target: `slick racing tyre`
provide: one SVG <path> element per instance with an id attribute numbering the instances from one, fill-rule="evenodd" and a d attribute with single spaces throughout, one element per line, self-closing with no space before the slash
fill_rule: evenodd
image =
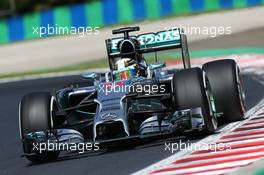
<path id="1" fill-rule="evenodd" d="M 201 107 L 202 112 L 204 119 L 205 126 L 204 127 L 204 133 L 206 134 L 210 134 L 214 133 L 217 128 L 217 121 L 215 115 L 214 117 L 213 107 L 210 94 L 210 88 L 209 81 L 207 81 L 206 77 L 202 70 L 199 68 L 189 68 L 191 69 L 181 70 L 174 74 L 173 81 L 173 91 L 175 102 L 174 102 L 176 111 L 177 110 L 181 110 L 194 108 Z"/>
<path id="2" fill-rule="evenodd" d="M 240 71 L 238 66 L 234 60 L 229 59 L 227 60 L 222 60 L 210 62 L 203 65 L 203 69 L 206 73 L 211 85 L 213 95 L 215 100 L 216 108 L 217 113 L 223 114 L 220 120 L 223 123 L 227 123 L 237 121 L 244 119 L 245 107 L 245 93 L 244 93 L 242 80 L 240 75 Z"/>
<path id="3" fill-rule="evenodd" d="M 37 93 L 32 93 L 24 96 L 20 104 L 20 136 L 22 140 L 24 139 L 25 135 L 32 132 L 37 131 L 45 131 L 51 129 L 53 124 L 52 117 L 52 110 L 55 100 L 51 96 L 49 93 L 41 92 Z M 38 151 L 37 151 L 32 154 L 31 150 L 33 146 L 32 143 L 27 143 L 23 141 L 23 147 L 24 151 L 26 154 L 26 158 L 31 161 L 37 163 L 55 160 L 59 155 L 59 151 L 49 151 L 39 153 Z"/>

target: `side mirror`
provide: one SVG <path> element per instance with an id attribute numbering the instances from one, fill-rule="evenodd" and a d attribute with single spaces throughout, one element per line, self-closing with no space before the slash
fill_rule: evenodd
<path id="1" fill-rule="evenodd" d="M 94 73 L 85 73 L 81 75 L 82 78 L 90 80 L 94 80 L 97 79 L 98 75 L 99 74 L 92 72 Z"/>
<path id="2" fill-rule="evenodd" d="M 110 72 L 102 73 L 96 73 L 92 72 L 94 73 L 85 73 L 81 75 L 82 78 L 90 81 L 99 82 L 107 82 L 112 81 L 112 77 Z"/>
<path id="3" fill-rule="evenodd" d="M 166 67 L 166 66 L 165 62 L 161 63 L 151 64 L 149 66 L 150 70 L 153 70 L 162 68 Z"/>
<path id="4" fill-rule="evenodd" d="M 166 65 L 164 61 L 163 63 L 161 63 L 149 64 L 148 69 L 147 68 L 148 72 L 147 72 L 148 78 L 152 78 L 156 73 L 158 70 L 156 69 L 160 69 L 166 67 Z"/>

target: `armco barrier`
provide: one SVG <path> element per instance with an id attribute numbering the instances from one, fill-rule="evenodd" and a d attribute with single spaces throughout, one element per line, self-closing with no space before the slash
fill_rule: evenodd
<path id="1" fill-rule="evenodd" d="M 252 6 L 260 5 L 264 4 L 264 0 L 106 0 L 96 1 L 96 0 L 89 3 L 79 4 L 70 6 L 66 6 L 29 14 L 22 16 L 18 16 L 10 17 L 6 19 L 0 20 L 0 43 L 6 43 L 36 38 L 40 37 L 33 32 L 33 27 L 48 26 L 77 27 L 84 27 L 88 26 L 95 27 L 100 27 L 114 24 L 127 23 L 149 19 L 157 19 L 161 17 L 172 15 L 181 15 L 202 12 L 218 10 L 224 9 L 241 8 Z"/>

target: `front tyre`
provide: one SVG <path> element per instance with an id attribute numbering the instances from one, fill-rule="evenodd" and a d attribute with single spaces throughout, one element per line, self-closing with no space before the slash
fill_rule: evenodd
<path id="1" fill-rule="evenodd" d="M 19 115 L 20 123 L 20 136 L 22 140 L 24 139 L 25 135 L 32 132 L 41 131 L 45 131 L 50 130 L 53 126 L 53 122 L 52 118 L 53 108 L 55 100 L 54 99 L 50 94 L 50 93 L 43 92 L 40 92 L 36 93 L 32 93 L 24 96 L 20 104 L 20 117 Z M 47 152 L 38 153 L 40 152 L 35 152 L 35 154 L 26 155 L 26 158 L 31 161 L 37 163 L 55 160 L 59 155 L 59 151 L 49 151 L 51 152 L 45 151 Z M 23 149 L 26 154 L 30 153 L 31 149 L 33 145 L 25 142 L 24 140 L 23 142 Z"/>
<path id="2" fill-rule="evenodd" d="M 189 68 L 191 69 L 181 70 L 174 74 L 173 81 L 173 89 L 175 109 L 177 110 L 181 110 L 194 108 L 201 107 L 203 115 L 205 127 L 204 125 L 204 133 L 206 134 L 210 134 L 214 133 L 217 128 L 217 121 L 214 115 L 213 108 L 213 106 L 210 99 L 211 99 L 210 85 L 208 83 L 206 76 L 200 68 Z"/>

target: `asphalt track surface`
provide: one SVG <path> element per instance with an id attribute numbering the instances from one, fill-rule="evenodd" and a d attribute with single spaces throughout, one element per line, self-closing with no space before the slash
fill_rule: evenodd
<path id="1" fill-rule="evenodd" d="M 43 164 L 33 164 L 20 156 L 22 152 L 21 145 L 19 140 L 18 117 L 18 104 L 23 95 L 30 92 L 41 91 L 52 91 L 65 85 L 77 81 L 81 78 L 77 76 L 70 76 L 72 77 L 51 78 L 0 84 L 0 133 L 1 137 L 0 148 L 0 175 L 14 175 L 18 174 L 35 175 L 41 175 L 54 174 L 58 175 L 87 174 L 129 174 L 141 169 L 171 155 L 170 151 L 164 151 L 164 141 L 157 141 L 138 146 L 132 149 L 127 149 L 107 151 L 102 151 L 94 153 L 87 153 L 75 156 L 65 155 L 57 161 Z M 257 81 L 256 75 L 250 74 L 244 74 L 243 77 L 245 89 L 247 97 L 246 101 L 247 109 L 250 109 L 264 97 L 263 84 Z M 251 46 L 255 46 L 254 42 L 259 46 L 260 39 L 257 32 L 252 36 L 256 36 L 256 37 L 247 42 L 247 36 L 241 33 L 239 39 L 239 43 L 244 42 Z M 205 41 L 198 43 L 205 47 L 212 48 L 211 41 Z M 192 139 L 187 137 L 193 142 L 198 142 L 201 138 Z M 232 38 L 227 38 L 233 41 L 230 45 L 237 44 Z M 175 138 L 167 141 L 176 142 L 179 140 Z M 228 43 L 224 44 L 221 45 L 227 47 Z M 261 28 L 258 32 L 264 32 Z M 234 35 L 235 39 L 238 35 Z M 220 40 L 225 41 L 220 38 Z"/>

